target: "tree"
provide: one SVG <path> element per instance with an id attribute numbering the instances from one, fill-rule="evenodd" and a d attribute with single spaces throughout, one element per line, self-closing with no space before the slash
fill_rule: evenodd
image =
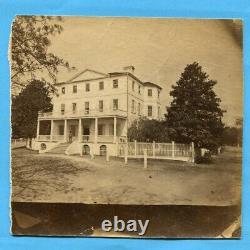
<path id="1" fill-rule="evenodd" d="M 38 111 L 48 112 L 52 110 L 51 97 L 50 98 L 51 88 L 47 83 L 39 80 L 33 80 L 30 84 L 25 87 L 18 95 L 13 98 L 12 103 L 12 111 L 11 115 L 12 129 L 12 137 L 32 138 L 36 136 L 36 129 L 37 125 Z"/>
<path id="2" fill-rule="evenodd" d="M 46 71 L 50 78 L 55 82 L 56 80 L 56 73 L 58 73 L 58 67 L 62 66 L 70 69 L 69 63 L 60 58 L 52 53 L 47 52 L 51 43 L 50 41 L 50 37 L 62 33 L 63 27 L 57 23 L 62 22 L 62 17 L 28 16 L 17 16 L 12 26 L 11 47 L 11 75 L 12 87 L 25 87 L 29 81 L 35 78 L 38 79 L 38 72 Z"/>
<path id="3" fill-rule="evenodd" d="M 136 140 L 140 142 L 154 142 L 152 141 L 159 142 L 168 142 L 169 140 L 168 133 L 168 129 L 166 126 L 165 122 L 156 120 L 150 120 L 145 118 L 141 118 L 139 119 L 134 121 L 131 125 L 128 130 L 128 141 L 132 141 Z"/>
<path id="4" fill-rule="evenodd" d="M 208 74 L 203 71 L 201 66 L 196 62 L 195 62 L 186 66 L 180 78 L 172 88 L 170 95 L 174 98 L 167 110 L 166 119 L 168 127 L 172 129 L 170 135 L 171 139 L 177 142 L 187 143 L 194 142 L 196 148 L 200 148 L 204 147 L 210 149 L 214 149 L 220 145 L 224 126 L 222 122 L 223 112 L 220 107 L 221 100 L 217 97 L 213 89 L 217 82 L 213 80 L 210 80 Z"/>

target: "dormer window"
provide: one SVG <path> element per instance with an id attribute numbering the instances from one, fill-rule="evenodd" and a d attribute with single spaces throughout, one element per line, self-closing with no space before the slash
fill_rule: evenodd
<path id="1" fill-rule="evenodd" d="M 113 82 L 113 88 L 118 88 L 118 79 L 114 79 Z"/>
<path id="2" fill-rule="evenodd" d="M 135 83 L 136 82 L 132 81 L 132 90 L 135 91 Z"/>
<path id="3" fill-rule="evenodd" d="M 73 88 L 73 93 L 77 93 L 77 85 L 74 85 Z"/>
<path id="4" fill-rule="evenodd" d="M 138 89 L 138 93 L 141 94 L 141 86 L 139 84 Z"/>
<path id="5" fill-rule="evenodd" d="M 88 92 L 90 91 L 90 84 L 88 83 L 86 83 L 85 87 L 85 91 Z"/>
<path id="6" fill-rule="evenodd" d="M 61 89 L 61 93 L 64 94 L 65 94 L 65 87 L 62 87 Z"/>
<path id="7" fill-rule="evenodd" d="M 152 97 L 152 89 L 148 89 L 148 96 L 151 97 Z"/>

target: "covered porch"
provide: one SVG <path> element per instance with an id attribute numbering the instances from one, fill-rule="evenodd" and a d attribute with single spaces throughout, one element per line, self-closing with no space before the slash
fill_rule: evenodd
<path id="1" fill-rule="evenodd" d="M 37 140 L 40 141 L 63 142 L 68 142 L 70 143 L 74 141 L 83 142 L 96 143 L 100 142 L 107 143 L 111 143 L 122 142 L 126 141 L 127 129 L 127 119 L 119 117 L 113 116 L 115 117 L 101 117 L 103 118 L 95 117 L 91 118 L 67 119 L 48 119 L 38 120 L 37 129 Z"/>

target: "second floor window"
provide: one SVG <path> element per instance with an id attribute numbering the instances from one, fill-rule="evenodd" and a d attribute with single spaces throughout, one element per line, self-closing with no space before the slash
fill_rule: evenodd
<path id="1" fill-rule="evenodd" d="M 104 82 L 102 81 L 100 82 L 99 83 L 99 90 L 103 90 L 104 88 Z"/>
<path id="2" fill-rule="evenodd" d="M 135 113 L 135 102 L 136 101 L 132 100 L 132 105 L 131 109 L 132 113 Z"/>
<path id="3" fill-rule="evenodd" d="M 88 83 L 86 83 L 85 87 L 85 91 L 88 92 L 90 91 L 90 84 Z"/>
<path id="4" fill-rule="evenodd" d="M 99 112 L 103 112 L 103 100 L 100 100 L 99 103 Z"/>
<path id="5" fill-rule="evenodd" d="M 98 135 L 103 135 L 104 133 L 104 125 L 102 124 L 98 124 Z"/>
<path id="6" fill-rule="evenodd" d="M 89 102 L 85 102 L 84 108 L 85 112 L 85 114 L 89 114 Z"/>
<path id="7" fill-rule="evenodd" d="M 152 97 L 152 89 L 148 89 L 148 96 L 151 97 Z"/>
<path id="8" fill-rule="evenodd" d="M 138 103 L 138 115 L 141 115 L 141 103 Z"/>
<path id="9" fill-rule="evenodd" d="M 118 88 L 118 79 L 114 79 L 113 82 L 113 88 Z"/>
<path id="10" fill-rule="evenodd" d="M 61 93 L 64 94 L 65 94 L 65 87 L 62 87 L 61 89 Z"/>
<path id="11" fill-rule="evenodd" d="M 148 107 L 148 117 L 152 117 L 153 109 L 152 111 L 152 106 L 150 104 Z"/>
<path id="12" fill-rule="evenodd" d="M 76 113 L 77 104 L 76 103 L 72 103 L 72 109 L 73 113 Z"/>
<path id="13" fill-rule="evenodd" d="M 138 93 L 141 94 L 141 86 L 139 84 L 138 89 Z"/>
<path id="14" fill-rule="evenodd" d="M 65 104 L 61 104 L 61 114 L 64 114 L 65 112 Z"/>
<path id="15" fill-rule="evenodd" d="M 113 99 L 113 110 L 118 110 L 118 99 Z"/>
<path id="16" fill-rule="evenodd" d="M 73 93 L 77 93 L 77 85 L 74 85 L 73 88 Z"/>
<path id="17" fill-rule="evenodd" d="M 136 82 L 132 81 L 132 90 L 135 91 L 135 83 Z"/>

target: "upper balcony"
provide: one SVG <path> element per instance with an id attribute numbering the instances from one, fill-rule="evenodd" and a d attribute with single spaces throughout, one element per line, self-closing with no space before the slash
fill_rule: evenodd
<path id="1" fill-rule="evenodd" d="M 54 112 L 56 111 L 50 112 L 38 112 L 38 117 L 40 120 L 55 119 L 67 119 L 89 118 L 94 118 L 98 117 L 102 118 L 109 117 L 117 117 L 126 118 L 127 116 L 127 111 L 116 109 L 118 110 L 103 110 L 102 112 L 98 110 L 94 110 L 88 109 L 90 110 L 68 111 L 61 111 Z"/>

